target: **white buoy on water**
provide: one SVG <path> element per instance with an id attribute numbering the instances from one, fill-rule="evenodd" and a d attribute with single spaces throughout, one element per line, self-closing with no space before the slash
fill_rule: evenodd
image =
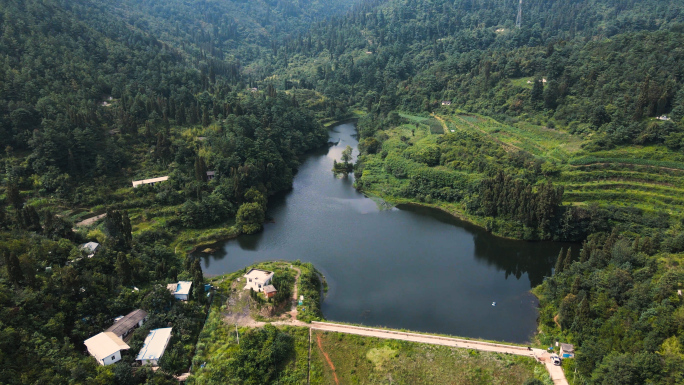
<path id="1" fill-rule="evenodd" d="M 492 306 L 496 306 L 496 302 L 492 302 Z"/>

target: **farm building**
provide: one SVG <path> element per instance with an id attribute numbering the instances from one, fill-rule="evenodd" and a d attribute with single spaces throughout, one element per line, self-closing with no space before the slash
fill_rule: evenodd
<path id="1" fill-rule="evenodd" d="M 105 366 L 115 363 L 121 360 L 121 350 L 126 350 L 130 348 L 124 341 L 113 333 L 109 332 L 102 332 L 84 341 L 85 344 L 90 355 L 96 358 L 99 364 Z"/>
<path id="2" fill-rule="evenodd" d="M 263 291 L 265 295 L 267 298 L 271 298 L 274 297 L 277 292 L 276 288 L 272 285 L 266 285 L 265 287 L 264 285 Z"/>
<path id="3" fill-rule="evenodd" d="M 152 364 L 153 366 L 157 366 L 159 361 L 163 355 L 171 337 L 172 328 L 168 328 L 152 329 L 146 338 L 142 347 L 136 359 L 138 361 L 143 365 L 148 364 Z"/>
<path id="4" fill-rule="evenodd" d="M 189 295 L 191 290 L 192 282 L 190 281 L 180 281 L 177 283 L 167 285 L 167 289 L 169 289 L 176 299 L 182 300 L 186 301 L 189 300 Z"/>
<path id="5" fill-rule="evenodd" d="M 133 181 L 132 184 L 134 188 L 139 186 L 142 185 L 151 184 L 149 185 L 154 185 L 157 183 L 165 181 L 169 179 L 169 176 L 164 176 L 162 177 Z"/>
<path id="6" fill-rule="evenodd" d="M 574 358 L 574 345 L 570 344 L 561 343 L 560 346 L 561 346 L 560 353 L 561 358 Z"/>
<path id="7" fill-rule="evenodd" d="M 115 322 L 111 327 L 106 330 L 106 332 L 110 332 L 115 334 L 119 338 L 123 339 L 131 333 L 137 328 L 143 325 L 143 323 L 147 318 L 147 312 L 140 309 L 138 309 L 131 312 L 125 316 L 115 321 Z"/>
<path id="8" fill-rule="evenodd" d="M 246 280 L 246 284 L 245 289 L 247 290 L 252 289 L 258 292 L 263 291 L 263 287 L 269 284 L 274 274 L 273 272 L 257 269 L 250 269 L 244 276 Z"/>

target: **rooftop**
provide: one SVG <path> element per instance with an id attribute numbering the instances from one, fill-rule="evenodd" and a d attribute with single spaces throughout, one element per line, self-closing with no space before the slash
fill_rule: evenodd
<path id="1" fill-rule="evenodd" d="M 135 187 L 139 185 L 153 183 L 165 181 L 169 179 L 169 176 L 162 176 L 164 177 L 160 177 L 149 179 L 140 180 L 134 181 L 132 183 L 134 188 Z"/>
<path id="2" fill-rule="evenodd" d="M 99 360 L 101 360 L 121 350 L 125 350 L 130 348 L 127 344 L 112 332 L 102 332 L 84 341 L 84 343 L 88 348 L 89 352 Z"/>
<path id="3" fill-rule="evenodd" d="M 81 249 L 84 250 L 85 250 L 90 253 L 94 253 L 99 246 L 99 243 L 95 242 L 89 242 L 82 245 L 81 244 Z"/>
<path id="4" fill-rule="evenodd" d="M 189 294 L 191 289 L 192 283 L 191 281 L 179 281 L 178 283 L 174 284 L 168 284 L 167 287 L 173 294 L 185 295 Z"/>
<path id="5" fill-rule="evenodd" d="M 266 280 L 274 275 L 274 273 L 269 271 L 257 269 L 250 269 L 244 276 L 244 277 L 253 279 L 259 282 L 265 282 Z"/>
<path id="6" fill-rule="evenodd" d="M 147 316 L 147 312 L 140 309 L 138 309 L 131 312 L 119 320 L 115 322 L 112 326 L 107 329 L 106 332 L 111 332 L 118 336 L 123 334 L 127 332 Z"/>
<path id="7" fill-rule="evenodd" d="M 172 328 L 162 328 L 151 330 L 144 342 L 144 344 L 135 360 L 158 360 L 163 355 L 171 336 Z"/>
<path id="8" fill-rule="evenodd" d="M 268 286 L 264 286 L 263 290 L 266 294 L 267 293 L 277 292 L 276 288 L 272 285 L 266 285 Z"/>
<path id="9" fill-rule="evenodd" d="M 570 344 L 562 343 L 560 345 L 562 349 L 566 352 L 573 352 L 574 350 L 574 345 Z"/>

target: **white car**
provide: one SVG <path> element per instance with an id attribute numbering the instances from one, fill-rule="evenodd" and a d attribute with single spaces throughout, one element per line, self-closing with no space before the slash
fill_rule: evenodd
<path id="1" fill-rule="evenodd" d="M 558 355 L 554 354 L 549 357 L 554 365 L 559 366 L 561 365 L 561 359 Z"/>

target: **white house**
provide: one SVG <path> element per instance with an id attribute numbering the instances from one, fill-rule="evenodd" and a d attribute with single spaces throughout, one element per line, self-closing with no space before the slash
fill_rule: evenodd
<path id="1" fill-rule="evenodd" d="M 113 333 L 109 332 L 102 332 L 84 341 L 89 353 L 94 357 L 95 357 L 99 364 L 104 366 L 115 363 L 121 360 L 121 350 L 126 350 L 130 348 L 124 341 Z"/>
<path id="2" fill-rule="evenodd" d="M 141 365 L 150 364 L 154 366 L 158 366 L 158 362 L 163 355 L 171 337 L 172 328 L 163 328 L 151 330 L 144 342 L 144 344 L 135 360 L 142 362 Z"/>
<path id="3" fill-rule="evenodd" d="M 178 283 L 172 284 L 167 284 L 167 289 L 169 289 L 176 299 L 187 301 L 189 299 L 190 289 L 191 291 L 192 281 L 179 281 Z"/>
<path id="4" fill-rule="evenodd" d="M 663 121 L 667 121 L 671 120 L 668 116 L 664 115 L 660 115 L 662 116 L 657 117 L 657 119 Z"/>
<path id="5" fill-rule="evenodd" d="M 88 254 L 88 258 L 92 258 L 95 254 L 99 248 L 100 244 L 96 242 L 89 242 L 80 246 L 80 249 L 86 251 Z"/>
<path id="6" fill-rule="evenodd" d="M 244 276 L 246 280 L 246 284 L 245 289 L 248 290 L 251 288 L 255 291 L 259 292 L 263 291 L 263 287 L 269 284 L 274 274 L 273 272 L 257 269 L 250 269 Z"/>
<path id="7" fill-rule="evenodd" d="M 157 183 L 165 181 L 169 179 L 169 176 L 165 176 L 161 177 L 149 179 L 146 179 L 142 180 L 132 181 L 132 184 L 134 188 L 139 186 L 142 185 L 148 184 L 153 185 Z"/>
<path id="8" fill-rule="evenodd" d="M 447 106 L 451 105 L 452 102 L 449 100 L 445 100 L 441 102 L 442 107 L 443 106 Z"/>

